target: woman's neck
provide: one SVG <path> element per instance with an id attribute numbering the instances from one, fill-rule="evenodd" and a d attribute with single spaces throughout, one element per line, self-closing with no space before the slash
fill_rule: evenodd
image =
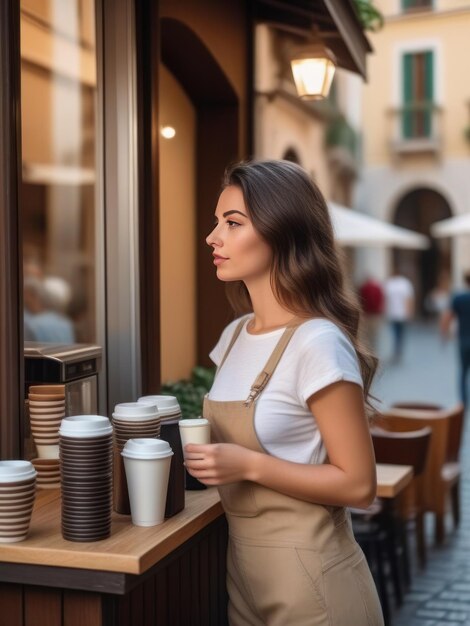
<path id="1" fill-rule="evenodd" d="M 298 316 L 284 307 L 276 300 L 270 284 L 262 283 L 246 285 L 248 290 L 253 308 L 254 317 L 250 322 L 247 329 L 251 334 L 259 334 L 280 328 L 286 325 Z"/>

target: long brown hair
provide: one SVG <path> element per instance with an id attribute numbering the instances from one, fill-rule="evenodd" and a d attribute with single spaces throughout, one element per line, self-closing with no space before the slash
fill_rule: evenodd
<path id="1" fill-rule="evenodd" d="M 360 309 L 356 299 L 346 287 L 339 257 L 335 246 L 332 226 L 326 202 L 321 192 L 305 171 L 297 164 L 287 161 L 266 160 L 243 162 L 231 166 L 226 171 L 222 189 L 233 185 L 240 188 L 254 228 L 269 245 L 273 253 L 273 263 L 271 271 L 271 284 L 275 295 L 280 304 L 299 317 L 323 317 L 337 324 L 348 336 L 356 351 L 364 384 L 364 393 L 366 402 L 370 409 L 369 391 L 377 366 L 377 361 L 360 343 L 358 338 L 360 315 Z M 234 311 L 239 315 L 253 310 L 248 290 L 242 280 L 226 283 L 227 296 Z"/>

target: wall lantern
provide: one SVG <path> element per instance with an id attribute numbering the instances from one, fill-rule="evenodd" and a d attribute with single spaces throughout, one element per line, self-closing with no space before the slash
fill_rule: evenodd
<path id="1" fill-rule="evenodd" d="M 293 55 L 291 59 L 291 65 L 298 96 L 304 100 L 315 100 L 327 98 L 333 78 L 337 62 L 333 52 L 321 44 L 313 44 L 309 46 L 302 48 L 298 53 Z"/>

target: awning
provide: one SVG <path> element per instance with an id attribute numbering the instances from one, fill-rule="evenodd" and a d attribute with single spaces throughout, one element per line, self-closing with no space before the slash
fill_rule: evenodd
<path id="1" fill-rule="evenodd" d="M 342 246 L 391 247 L 415 249 L 424 249 L 429 247 L 429 239 L 425 236 L 412 231 L 380 220 L 332 202 L 328 203 L 336 239 Z"/>
<path id="2" fill-rule="evenodd" d="M 460 215 L 447 219 L 436 222 L 431 226 L 431 232 L 434 237 L 453 237 L 461 235 L 470 235 L 470 213 L 465 213 L 467 214 Z"/>

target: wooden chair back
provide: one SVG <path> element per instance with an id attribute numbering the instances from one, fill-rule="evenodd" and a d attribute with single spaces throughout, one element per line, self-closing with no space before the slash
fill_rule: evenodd
<path id="1" fill-rule="evenodd" d="M 435 496 L 437 487 L 442 483 L 441 470 L 447 458 L 449 435 L 449 419 L 447 413 L 443 411 L 422 411 L 393 408 L 382 412 L 375 422 L 386 430 L 397 432 L 406 432 L 420 430 L 425 427 L 429 427 L 432 431 L 428 448 L 428 452 L 420 488 L 424 510 L 436 511 L 437 507 Z"/>
<path id="2" fill-rule="evenodd" d="M 430 427 L 424 427 L 419 430 L 404 432 L 392 432 L 378 428 L 372 428 L 371 432 L 374 449 L 377 463 L 408 465 L 413 466 L 413 473 L 414 477 L 420 476 L 424 472 L 432 431 Z"/>

